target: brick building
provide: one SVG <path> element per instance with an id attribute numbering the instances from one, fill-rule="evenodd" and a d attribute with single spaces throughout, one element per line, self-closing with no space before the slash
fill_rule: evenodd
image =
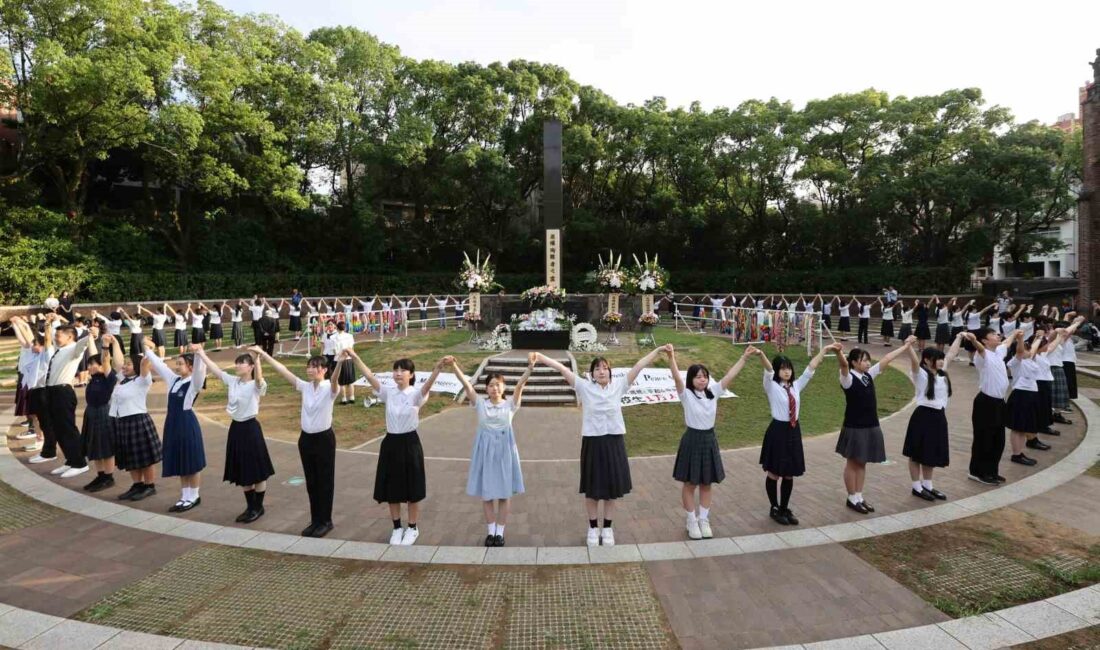
<path id="1" fill-rule="evenodd" d="M 1079 288 L 1079 304 L 1087 305 L 1100 298 L 1100 49 L 1096 49 L 1096 60 L 1092 63 L 1094 80 L 1088 87 L 1081 108 L 1083 135 L 1083 185 L 1078 204 L 1079 234 L 1078 250 Z"/>

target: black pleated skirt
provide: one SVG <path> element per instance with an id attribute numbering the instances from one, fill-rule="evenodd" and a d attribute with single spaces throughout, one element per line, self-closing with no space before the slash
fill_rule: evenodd
<path id="1" fill-rule="evenodd" d="M 1077 372 L 1075 362 L 1070 362 L 1066 361 L 1062 363 L 1066 378 L 1068 398 L 1072 400 L 1078 398 Z"/>
<path id="2" fill-rule="evenodd" d="M 893 320 L 882 320 L 881 325 L 880 332 L 881 336 L 888 338 L 893 338 L 894 334 L 894 325 Z"/>
<path id="3" fill-rule="evenodd" d="M 245 421 L 232 421 L 228 432 L 223 480 L 239 486 L 249 486 L 266 480 L 276 472 L 269 454 L 260 424 L 255 417 Z"/>
<path id="4" fill-rule="evenodd" d="M 915 334 L 919 340 L 926 341 L 932 339 L 930 328 L 927 322 L 918 322 L 915 328 Z"/>
<path id="5" fill-rule="evenodd" d="M 1007 416 L 1006 427 L 1013 431 L 1028 433 L 1037 433 L 1040 427 L 1038 417 L 1040 398 L 1038 392 L 1015 389 L 1010 394 L 1007 404 Z"/>
<path id="6" fill-rule="evenodd" d="M 292 315 L 289 318 L 289 327 L 290 331 L 294 332 L 298 332 L 302 331 L 302 324 L 301 317 Z"/>
<path id="7" fill-rule="evenodd" d="M 18 373 L 17 378 L 17 386 L 15 398 L 15 416 L 26 416 L 31 414 L 30 408 L 29 391 L 23 384 L 22 375 Z"/>
<path id="8" fill-rule="evenodd" d="M 832 322 L 831 315 L 822 315 L 822 321 L 827 329 L 832 329 Z"/>
<path id="9" fill-rule="evenodd" d="M 132 333 L 130 337 L 130 346 L 131 354 L 136 357 L 144 355 L 144 344 L 143 346 L 144 335 L 140 333 Z"/>
<path id="10" fill-rule="evenodd" d="M 186 329 L 174 329 L 174 347 L 182 347 L 188 345 L 187 333 Z"/>
<path id="11" fill-rule="evenodd" d="M 860 428 L 844 426 L 841 430 L 836 446 L 835 451 L 847 459 L 865 463 L 886 461 L 886 456 L 883 433 L 879 426 Z"/>
<path id="12" fill-rule="evenodd" d="M 355 367 L 353 363 L 349 361 L 345 361 L 342 366 L 340 376 L 337 383 L 341 386 L 347 386 L 355 383 L 358 379 Z"/>
<path id="13" fill-rule="evenodd" d="M 163 329 L 152 329 L 152 341 L 156 347 L 164 347 L 166 344 L 166 340 L 165 335 Z"/>
<path id="14" fill-rule="evenodd" d="M 1052 404 L 1053 380 L 1036 380 L 1039 398 L 1039 406 L 1037 414 L 1037 422 L 1040 430 L 1046 429 L 1053 423 Z"/>
<path id="15" fill-rule="evenodd" d="M 805 472 L 805 464 L 801 431 L 799 422 L 792 428 L 788 422 L 773 419 L 766 430 L 762 444 L 759 462 L 764 470 L 781 477 L 791 477 L 802 476 Z"/>
<path id="16" fill-rule="evenodd" d="M 111 437 L 111 426 L 109 414 L 110 407 L 108 403 L 100 406 L 88 405 L 85 409 L 82 420 L 81 437 L 82 450 L 88 460 L 102 460 L 114 456 Z"/>
<path id="17" fill-rule="evenodd" d="M 903 323 L 898 330 L 897 336 L 898 340 L 903 341 L 913 334 L 913 329 L 911 324 Z"/>
<path id="18" fill-rule="evenodd" d="M 850 317 L 840 316 L 838 326 L 838 331 L 845 332 L 851 332 L 850 321 Z"/>
<path id="19" fill-rule="evenodd" d="M 674 463 L 673 480 L 696 485 L 708 485 L 721 482 L 726 477 L 714 429 L 700 430 L 688 427 L 682 436 Z"/>
<path id="20" fill-rule="evenodd" d="M 162 446 L 153 421 L 148 412 L 119 418 L 111 418 L 111 445 L 114 452 L 116 466 L 122 470 L 137 470 L 159 463 L 162 457 Z"/>
<path id="21" fill-rule="evenodd" d="M 191 339 L 192 343 L 198 344 L 205 343 L 206 339 L 206 335 L 202 327 L 191 327 Z"/>
<path id="22" fill-rule="evenodd" d="M 936 344 L 949 344 L 951 341 L 951 334 L 950 336 L 951 329 L 948 323 L 940 323 L 936 325 L 935 340 Z"/>
<path id="23" fill-rule="evenodd" d="M 220 340 L 224 338 L 224 334 L 223 325 L 220 323 L 212 323 L 210 326 L 210 338 L 213 340 Z"/>
<path id="24" fill-rule="evenodd" d="M 588 499 L 601 500 L 618 499 L 631 491 L 632 487 L 629 464 L 627 458 L 624 435 L 583 436 L 580 459 L 580 481 L 579 492 L 584 494 Z"/>
<path id="25" fill-rule="evenodd" d="M 944 409 L 938 409 L 925 406 L 918 406 L 910 417 L 903 445 L 903 455 L 923 466 L 938 467 L 947 467 L 949 463 L 948 425 Z"/>
<path id="26" fill-rule="evenodd" d="M 373 499 L 379 503 L 413 503 L 421 501 L 426 497 L 426 477 L 423 450 L 417 431 L 400 434 L 386 433 L 380 446 L 376 473 Z"/>

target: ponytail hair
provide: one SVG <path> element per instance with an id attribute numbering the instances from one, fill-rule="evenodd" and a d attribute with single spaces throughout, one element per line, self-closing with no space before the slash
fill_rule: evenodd
<path id="1" fill-rule="evenodd" d="M 935 379 L 940 376 L 946 379 L 949 398 L 952 394 L 952 387 L 950 378 L 945 371 L 935 369 L 936 362 L 945 358 L 945 354 L 941 351 L 935 348 L 925 348 L 921 356 L 921 368 L 927 375 L 928 382 L 925 397 L 930 400 L 935 399 Z"/>

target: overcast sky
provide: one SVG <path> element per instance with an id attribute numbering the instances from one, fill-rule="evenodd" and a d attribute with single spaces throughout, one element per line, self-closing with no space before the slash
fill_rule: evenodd
<path id="1" fill-rule="evenodd" d="M 1019 121 L 1053 122 L 1061 114 L 1078 111 L 1078 88 L 1092 76 L 1091 62 L 1100 43 L 1100 0 L 1079 0 L 1045 3 L 1009 1 L 962 0 L 904 3 L 855 1 L 707 2 L 685 0 L 643 1 L 559 0 L 555 1 L 309 0 L 219 0 L 222 5 L 238 12 L 271 12 L 305 33 L 318 26 L 349 25 L 366 30 L 413 58 L 486 63 L 522 58 L 561 65 L 580 83 L 598 87 L 622 103 L 638 103 L 660 94 L 674 107 L 700 100 L 705 108 L 736 105 L 747 99 L 776 97 L 802 106 L 807 100 L 874 87 L 893 96 L 931 94 L 952 88 L 979 86 L 988 103 L 1009 107 Z"/>

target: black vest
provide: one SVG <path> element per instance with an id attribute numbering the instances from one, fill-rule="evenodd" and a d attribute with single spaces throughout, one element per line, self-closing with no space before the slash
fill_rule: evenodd
<path id="1" fill-rule="evenodd" d="M 877 400 L 873 380 L 868 373 L 862 376 L 868 381 L 865 386 L 861 379 L 854 374 L 850 374 L 852 382 L 850 386 L 844 390 L 846 398 L 846 404 L 844 420 L 844 426 L 851 428 L 864 428 L 879 427 L 877 412 Z"/>

